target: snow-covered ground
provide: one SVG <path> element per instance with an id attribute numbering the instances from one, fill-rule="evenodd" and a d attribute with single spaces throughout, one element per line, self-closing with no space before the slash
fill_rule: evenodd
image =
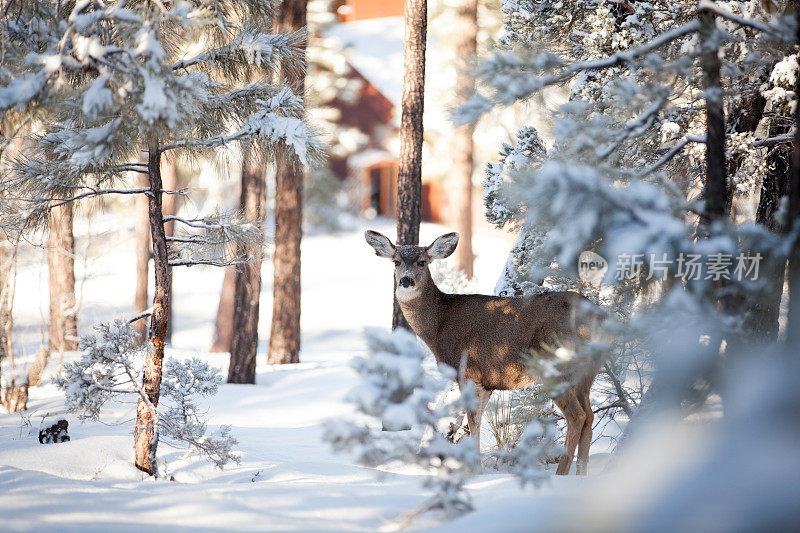
<path id="1" fill-rule="evenodd" d="M 429 496 L 415 470 L 384 473 L 354 465 L 346 455 L 334 454 L 321 438 L 323 421 L 353 412 L 343 398 L 357 378 L 347 364 L 354 355 L 364 354 L 363 327 L 388 327 L 391 311 L 391 263 L 376 257 L 359 230 L 340 234 L 311 236 L 303 241 L 303 344 L 301 364 L 274 368 L 265 364 L 263 332 L 256 386 L 224 385 L 208 404 L 210 425 L 231 424 L 241 462 L 218 471 L 208 463 L 162 444 L 158 451 L 175 482 L 151 479 L 132 467 L 132 404 L 115 404 L 106 411 L 105 423 L 83 423 L 69 414 L 71 442 L 41 446 L 36 437 L 43 418 L 63 410 L 63 395 L 51 384 L 31 388 L 28 411 L 21 414 L 0 414 L 0 520 L 4 530 L 131 531 L 144 527 L 168 530 L 373 530 L 389 526 L 392 520 L 423 502 Z M 78 255 L 82 256 L 89 241 L 89 260 L 77 259 L 78 284 L 82 291 L 80 332 L 89 333 L 93 322 L 129 315 L 134 289 L 134 260 L 130 230 L 117 228 L 100 216 L 90 225 L 78 224 Z M 220 270 L 195 268 L 175 270 L 174 335 L 169 357 L 198 356 L 227 372 L 227 354 L 208 354 L 222 277 Z M 42 313 L 46 313 L 46 269 L 39 250 L 26 250 L 20 258 L 15 308 L 18 371 L 23 369 L 39 342 Z M 510 245 L 510 237 L 499 234 L 476 236 L 478 289 L 491 292 Z M 509 475 L 488 471 L 469 483 L 479 509 L 510 498 L 529 498 Z M 271 304 L 271 264 L 265 263 L 261 331 L 268 332 Z M 555 494 L 564 487 L 584 481 L 574 478 L 558 480 L 543 492 Z M 432 241 L 444 228 L 425 224 L 421 240 Z M 378 220 L 368 225 L 393 236 L 392 224 Z M 46 372 L 51 375 L 58 369 L 55 355 Z M 431 526 L 431 522 L 415 522 L 418 527 Z"/>
<path id="2" fill-rule="evenodd" d="M 347 364 L 353 356 L 365 353 L 363 327 L 388 327 L 391 304 L 391 264 L 374 256 L 358 229 L 340 234 L 308 236 L 303 244 L 303 346 L 300 364 L 273 368 L 266 365 L 262 338 L 256 385 L 225 385 L 207 404 L 210 426 L 231 425 L 241 463 L 217 470 L 204 460 L 160 444 L 159 455 L 169 474 L 157 480 L 144 475 L 132 466 L 133 404 L 115 403 L 106 408 L 103 423 L 83 423 L 69 415 L 71 442 L 39 445 L 37 435 L 41 422 L 63 411 L 63 395 L 51 384 L 31 388 L 27 413 L 0 415 L 0 523 L 3 531 L 307 531 L 371 531 L 396 529 L 399 517 L 423 503 L 429 496 L 418 471 L 410 467 L 381 471 L 355 465 L 346 454 L 334 454 L 321 438 L 324 421 L 351 416 L 354 408 L 343 400 L 357 377 Z M 736 531 L 783 530 L 798 517 L 800 457 L 796 452 L 796 420 L 752 415 L 765 400 L 758 383 L 781 382 L 774 376 L 736 381 L 747 402 L 734 407 L 728 424 L 682 423 L 679 418 L 655 417 L 642 426 L 613 470 L 605 469 L 604 444 L 593 445 L 588 478 L 552 476 L 542 488 L 523 490 L 512 476 L 487 467 L 467 483 L 477 510 L 445 523 L 427 515 L 414 520 L 409 528 L 460 533 L 467 531 Z M 80 328 L 86 334 L 94 322 L 129 315 L 134 287 L 131 229 L 115 226 L 110 218 L 96 217 L 90 225 L 78 223 L 78 279 L 82 294 Z M 208 353 L 222 275 L 218 269 L 176 270 L 174 335 L 169 357 L 197 356 L 227 371 L 227 355 Z M 46 313 L 46 273 L 41 250 L 27 249 L 20 256 L 15 309 L 18 371 L 23 372 L 39 342 L 41 317 Z M 475 239 L 478 290 L 490 293 L 511 244 L 510 236 L 499 233 L 480 233 Z M 261 331 L 268 331 L 272 272 L 265 263 Z M 445 228 L 424 225 L 421 240 L 432 241 Z M 395 233 L 388 221 L 374 221 L 367 225 L 391 236 Z M 792 372 L 757 366 L 747 377 L 768 370 L 789 380 Z M 50 377 L 57 371 L 56 355 L 46 371 Z M 89 261 L 80 259 L 89 241 Z"/>

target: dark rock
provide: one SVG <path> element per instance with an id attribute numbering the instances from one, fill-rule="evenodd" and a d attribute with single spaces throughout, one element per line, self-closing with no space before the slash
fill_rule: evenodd
<path id="1" fill-rule="evenodd" d="M 44 444 L 49 443 L 57 443 L 70 441 L 70 437 L 68 434 L 68 424 L 67 420 L 61 419 L 54 424 L 39 431 L 39 442 Z"/>

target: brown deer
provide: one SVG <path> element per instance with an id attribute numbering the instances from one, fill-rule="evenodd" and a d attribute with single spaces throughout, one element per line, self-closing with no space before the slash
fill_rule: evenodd
<path id="1" fill-rule="evenodd" d="M 395 245 L 384 235 L 374 231 L 366 231 L 365 237 L 378 256 L 391 259 L 395 266 L 395 294 L 406 319 L 413 330 L 430 348 L 438 362 L 447 364 L 458 371 L 466 353 L 466 366 L 462 375 L 476 384 L 478 398 L 477 411 L 467 413 L 469 433 L 479 442 L 482 415 L 493 390 L 513 390 L 536 382 L 537 378 L 531 374 L 526 358 L 558 359 L 562 348 L 572 341 L 588 340 L 592 322 L 584 319 L 598 309 L 582 296 L 574 292 L 553 292 L 521 297 L 504 297 L 476 294 L 447 294 L 439 290 L 432 279 L 429 267 L 431 260 L 447 258 L 455 251 L 460 236 L 455 232 L 440 236 L 429 246 Z M 568 475 L 577 446 L 577 474 L 586 474 L 592 431 L 593 414 L 589 400 L 590 389 L 599 369 L 599 363 L 577 365 L 566 372 L 567 390 L 552 399 L 565 416 L 567 429 L 565 452 L 559 459 L 557 474 Z"/>

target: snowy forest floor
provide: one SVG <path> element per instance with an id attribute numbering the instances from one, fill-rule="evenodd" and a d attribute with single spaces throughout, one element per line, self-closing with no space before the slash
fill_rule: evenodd
<path id="1" fill-rule="evenodd" d="M 63 394 L 46 381 L 57 371 L 58 354 L 52 355 L 43 386 L 31 387 L 27 413 L 0 415 L 0 522 L 3 530 L 116 531 L 189 531 L 321 530 L 368 531 L 392 527 L 393 519 L 423 503 L 428 496 L 418 472 L 403 469 L 382 473 L 353 464 L 346 454 L 334 454 L 321 438 L 325 420 L 347 416 L 354 409 L 343 400 L 357 378 L 347 363 L 353 356 L 365 353 L 363 330 L 366 326 L 388 327 L 391 313 L 391 264 L 376 257 L 363 240 L 361 229 L 336 234 L 308 236 L 303 243 L 303 345 L 300 365 L 268 367 L 265 354 L 271 307 L 271 263 L 264 263 L 257 385 L 225 385 L 207 404 L 210 429 L 221 424 L 231 425 L 241 463 L 219 470 L 203 460 L 161 444 L 158 453 L 174 482 L 150 479 L 133 467 L 132 430 L 135 404 L 115 404 L 105 411 L 104 423 L 83 422 L 68 414 L 71 442 L 41 446 L 37 438 L 42 418 L 63 411 Z M 76 267 L 81 298 L 80 333 L 90 333 L 93 323 L 130 316 L 135 282 L 132 231 L 101 223 L 92 222 L 91 236 L 85 223 L 79 224 Z M 573 476 L 553 479 L 538 491 L 522 490 L 515 478 L 487 467 L 468 484 L 478 511 L 451 523 L 418 520 L 413 526 L 462 531 L 483 524 L 505 531 L 530 531 L 535 504 L 563 502 L 569 492 L 590 481 Z M 197 356 L 227 372 L 228 354 L 208 353 L 223 274 L 220 269 L 175 269 L 173 337 L 167 356 L 179 358 Z M 24 371 L 41 339 L 40 327 L 47 308 L 46 267 L 41 249 L 31 249 L 20 255 L 15 306 L 15 340 L 17 344 L 17 372 Z M 479 235 L 475 237 L 477 285 L 480 292 L 491 292 L 511 245 L 506 235 Z M 423 225 L 422 242 L 428 242 L 444 231 L 442 227 Z M 502 501 L 525 510 L 522 516 L 498 511 L 494 505 Z M 391 236 L 395 232 L 388 220 L 364 223 Z M 590 462 L 590 475 L 602 470 L 602 457 L 596 454 Z M 88 261 L 81 259 L 88 247 Z"/>

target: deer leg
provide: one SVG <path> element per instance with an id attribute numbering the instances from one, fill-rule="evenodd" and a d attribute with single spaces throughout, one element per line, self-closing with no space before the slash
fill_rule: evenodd
<path id="1" fill-rule="evenodd" d="M 475 411 L 467 411 L 467 415 L 469 430 L 469 434 L 474 437 L 479 450 L 480 452 L 480 428 L 485 408 L 493 391 L 485 389 L 476 383 L 476 388 L 478 403 Z"/>
<path id="2" fill-rule="evenodd" d="M 578 399 L 585 413 L 585 418 L 578 445 L 578 449 L 576 469 L 578 475 L 587 475 L 588 471 L 588 467 L 589 451 L 592 439 L 592 427 L 594 416 L 589 398 L 591 383 L 583 385 L 578 391 Z"/>
<path id="3" fill-rule="evenodd" d="M 565 446 L 565 453 L 560 457 L 556 473 L 558 475 L 567 475 L 570 470 L 574 456 L 581 434 L 586 416 L 583 408 L 577 398 L 575 391 L 572 390 L 553 400 L 562 412 L 566 420 L 567 432 Z"/>

